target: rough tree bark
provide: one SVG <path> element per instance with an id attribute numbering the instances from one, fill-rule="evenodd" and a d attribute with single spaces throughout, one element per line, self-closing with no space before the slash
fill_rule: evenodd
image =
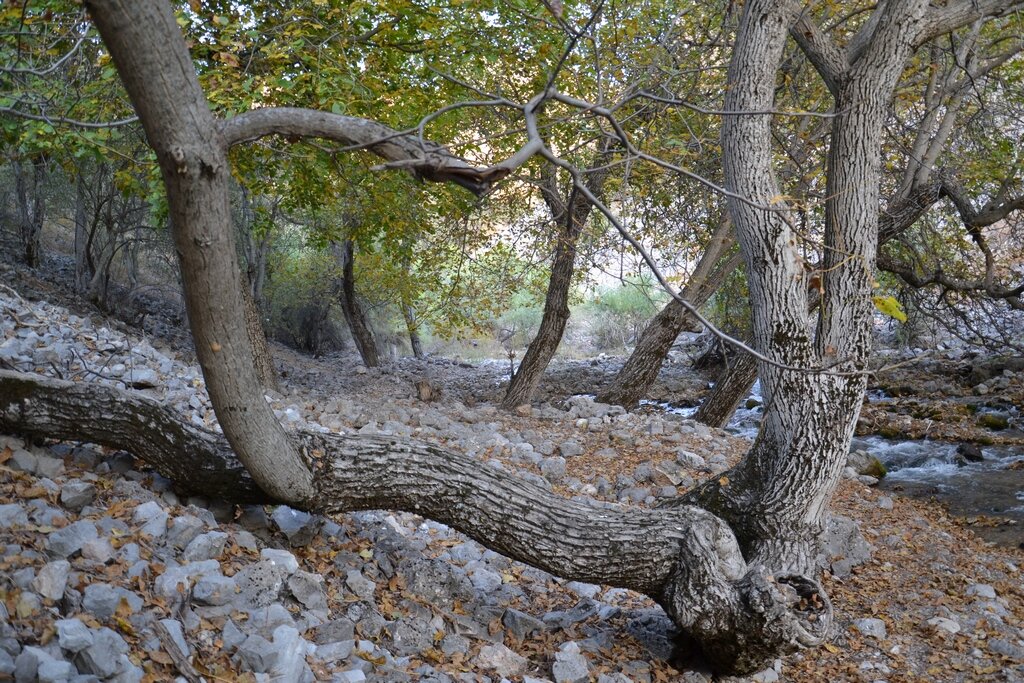
<path id="1" fill-rule="evenodd" d="M 354 243 L 352 239 L 346 239 L 341 244 L 332 242 L 331 247 L 341 271 L 341 277 L 337 285 L 338 298 L 345 318 L 362 361 L 366 367 L 376 367 L 380 365 L 378 350 L 372 333 L 356 294 L 354 271 Z"/>
<path id="2" fill-rule="evenodd" d="M 541 323 L 510 383 L 502 402 L 503 408 L 512 409 L 530 402 L 543 374 L 557 350 L 570 315 L 568 299 L 575 265 L 577 241 L 593 207 L 592 203 L 574 187 L 569 190 L 567 197 L 563 198 L 557 183 L 557 173 L 552 165 L 547 165 L 541 185 L 541 191 L 558 229 L 550 276 Z M 606 149 L 598 155 L 596 166 L 586 174 L 586 184 L 594 195 L 600 196 L 609 172 Z"/>
<path id="3" fill-rule="evenodd" d="M 600 402 L 622 405 L 628 409 L 636 406 L 656 380 L 663 362 L 679 334 L 685 329 L 692 329 L 697 322 L 689 312 L 676 298 L 672 298 L 645 328 L 634 350 L 610 384 L 596 395 Z M 679 295 L 695 307 L 701 307 L 718 288 L 727 276 L 739 265 L 742 256 L 738 253 L 720 263 L 721 258 L 735 243 L 731 222 L 723 216 L 688 282 Z"/>
<path id="4" fill-rule="evenodd" d="M 263 323 L 260 309 L 248 286 L 243 286 L 242 293 L 246 325 L 253 351 L 253 365 L 260 383 L 264 388 L 276 391 L 280 388 L 275 367 Z"/>

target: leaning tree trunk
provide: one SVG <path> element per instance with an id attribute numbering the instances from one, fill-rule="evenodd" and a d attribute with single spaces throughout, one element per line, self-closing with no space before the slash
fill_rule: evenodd
<path id="1" fill-rule="evenodd" d="M 762 567 L 747 565 L 727 524 L 697 507 L 683 507 L 670 511 L 623 507 L 607 508 L 571 500 L 464 455 L 428 444 L 398 437 L 300 432 L 291 437 L 295 449 L 310 455 L 306 462 L 314 487 L 301 508 L 323 514 L 373 509 L 410 511 L 452 526 L 493 550 L 565 578 L 637 590 L 655 599 L 687 634 L 695 639 L 716 669 L 728 672 L 754 671 L 779 653 L 822 642 L 831 618 L 831 608 L 818 583 L 798 576 L 768 575 Z M 0 370 L 0 431 L 52 438 L 83 440 L 130 451 L 189 492 L 239 502 L 277 503 L 276 497 L 261 490 L 248 475 L 222 436 L 181 420 L 172 410 L 145 396 L 101 384 L 71 382 Z M 92 419 L 100 411 L 105 420 Z"/>
<path id="2" fill-rule="evenodd" d="M 332 242 L 332 249 L 339 264 L 342 272 L 338 288 L 338 294 L 343 313 L 362 361 L 366 367 L 378 367 L 380 363 L 375 341 L 356 294 L 354 272 L 354 243 L 352 239 L 346 239 L 340 245 Z"/>
<path id="3" fill-rule="evenodd" d="M 275 367 L 263 323 L 260 309 L 248 286 L 243 286 L 242 291 L 245 313 L 246 326 L 253 351 L 253 365 L 260 383 L 264 388 L 276 391 L 280 388 Z"/>
<path id="4" fill-rule="evenodd" d="M 44 157 L 38 156 L 31 161 L 31 171 L 25 169 L 22 161 L 15 161 L 13 165 L 15 180 L 20 235 L 23 261 L 31 268 L 36 268 L 40 265 L 42 248 L 41 243 L 45 211 L 44 185 L 46 178 L 46 161 Z"/>
<path id="5" fill-rule="evenodd" d="M 633 352 L 612 381 L 597 397 L 600 402 L 622 405 L 628 409 L 636 406 L 657 379 L 663 362 L 679 334 L 685 329 L 691 329 L 697 321 L 674 296 L 645 328 Z M 739 264 L 741 257 L 738 253 L 719 265 L 720 257 L 732 247 L 734 240 L 731 235 L 732 227 L 728 219 L 723 217 L 708 244 L 690 279 L 678 296 L 690 303 L 695 308 L 703 305 L 718 288 L 722 282 Z"/>
<path id="6" fill-rule="evenodd" d="M 577 241 L 594 205 L 574 187 L 565 201 L 559 194 L 555 170 L 549 166 L 546 170 L 547 176 L 541 186 L 542 193 L 559 228 L 541 323 L 510 383 L 502 402 L 503 408 L 512 409 L 530 402 L 544 372 L 557 351 L 570 315 L 568 303 L 575 263 Z M 600 195 L 608 175 L 607 150 L 598 155 L 599 167 L 588 174 L 586 182 L 592 194 Z"/>
<path id="7" fill-rule="evenodd" d="M 732 417 L 743 398 L 748 395 L 757 379 L 758 369 L 756 359 L 748 353 L 741 353 L 732 365 L 728 366 L 723 372 L 701 404 L 694 416 L 696 420 L 713 427 L 724 427 Z"/>

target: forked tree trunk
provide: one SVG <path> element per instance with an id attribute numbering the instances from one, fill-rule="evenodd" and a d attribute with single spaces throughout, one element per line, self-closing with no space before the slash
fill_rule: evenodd
<path id="1" fill-rule="evenodd" d="M 622 405 L 628 409 L 635 407 L 655 382 L 665 358 L 680 333 L 695 326 L 696 320 L 674 296 L 645 328 L 633 352 L 612 381 L 597 397 L 600 402 Z M 724 280 L 739 264 L 742 256 L 738 253 L 719 264 L 721 256 L 733 246 L 732 225 L 724 216 L 711 238 L 689 281 L 679 295 L 695 307 L 701 307 L 718 288 Z"/>
<path id="2" fill-rule="evenodd" d="M 777 571 L 803 572 L 811 566 L 823 524 L 826 505 L 839 480 L 866 387 L 865 368 L 871 341 L 871 288 L 877 242 L 881 137 L 888 105 L 898 77 L 920 31 L 928 0 L 881 4 L 869 22 L 871 33 L 866 49 L 849 64 L 844 58 L 827 63 L 836 70 L 826 77 L 836 99 L 828 161 L 821 307 L 816 338 L 811 336 L 807 300 L 808 278 L 791 217 L 788 221 L 772 171 L 770 116 L 726 116 L 722 130 L 723 158 L 731 212 L 747 264 L 755 347 L 771 361 L 758 363 L 766 409 L 758 436 L 748 455 L 722 478 L 709 481 L 687 496 L 730 522 L 747 557 Z M 785 35 L 799 4 L 792 0 L 752 0 L 745 5 L 729 71 L 725 108 L 734 111 L 770 110 L 773 105 L 774 78 Z M 830 367 L 828 372 L 808 372 L 795 368 Z M 819 68 L 818 54 L 810 60 Z"/>
<path id="3" fill-rule="evenodd" d="M 13 163 L 18 214 L 19 228 L 23 260 L 30 268 L 36 268 L 41 264 L 42 246 L 42 231 L 45 215 L 45 202 L 44 187 L 46 179 L 46 161 L 44 157 L 38 156 L 31 161 L 31 167 L 27 169 L 20 160 Z"/>
<path id="4" fill-rule="evenodd" d="M 354 271 L 354 242 L 349 238 L 340 243 L 332 243 L 332 250 L 342 271 L 341 278 L 338 284 L 338 296 L 345 318 L 362 361 L 366 367 L 378 367 L 380 363 L 375 341 L 356 294 Z"/>
<path id="5" fill-rule="evenodd" d="M 541 323 L 510 383 L 502 402 L 503 408 L 512 409 L 530 402 L 543 374 L 557 351 L 570 316 L 569 297 L 575 263 L 577 241 L 593 207 L 592 203 L 581 193 L 574 189 L 569 192 L 567 200 L 560 197 L 555 170 L 549 167 L 541 187 L 544 198 L 558 227 L 558 233 Z M 589 173 L 586 182 L 592 193 L 599 196 L 608 175 L 607 152 L 601 152 L 597 169 Z"/>

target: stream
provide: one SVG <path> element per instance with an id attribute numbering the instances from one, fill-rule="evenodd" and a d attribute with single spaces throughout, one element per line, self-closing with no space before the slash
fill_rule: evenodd
<path id="1" fill-rule="evenodd" d="M 853 438 L 851 450 L 865 450 L 879 459 L 888 469 L 888 474 L 878 485 L 878 489 L 926 500 L 935 499 L 946 505 L 952 514 L 967 518 L 977 533 L 991 541 L 1006 545 L 1024 547 L 1024 447 L 1000 445 L 982 446 L 983 461 L 963 464 L 957 455 L 957 443 L 926 440 L 901 440 L 870 436 Z M 757 435 L 762 413 L 760 405 L 751 408 L 741 407 L 762 402 L 759 384 L 755 384 L 752 393 L 736 412 L 726 429 L 735 434 L 752 439 Z M 1009 435 L 1024 436 L 1022 417 L 1014 410 Z M 697 408 L 677 408 L 656 404 L 673 413 L 690 417 Z M 889 398 L 880 392 L 869 392 L 868 402 L 882 401 Z M 998 525 L 977 516 L 1001 518 L 1007 521 Z"/>

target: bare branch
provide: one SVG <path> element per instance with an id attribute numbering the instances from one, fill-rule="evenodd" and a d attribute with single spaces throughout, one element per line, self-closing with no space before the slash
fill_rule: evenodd
<path id="1" fill-rule="evenodd" d="M 952 31 L 971 23 L 980 18 L 1005 16 L 1015 11 L 1024 4 L 1021 0 L 958 0 L 948 3 L 944 6 L 932 6 L 927 15 L 915 42 L 918 46 L 938 36 Z"/>

